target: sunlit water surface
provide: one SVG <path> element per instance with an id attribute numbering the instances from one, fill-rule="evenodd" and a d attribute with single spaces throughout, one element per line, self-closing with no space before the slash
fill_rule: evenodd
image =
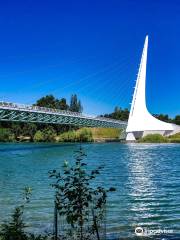
<path id="1" fill-rule="evenodd" d="M 121 236 L 130 236 L 134 234 L 134 230 L 136 226 L 142 226 L 148 229 L 171 229 L 175 234 L 180 232 L 180 145 L 176 144 L 136 144 L 103 143 L 99 144 L 82 144 L 87 156 L 88 169 L 91 169 L 103 164 L 105 166 L 101 174 L 98 178 L 96 184 L 102 184 L 106 187 L 116 187 L 116 192 L 111 194 L 108 199 L 107 230 L 109 233 L 116 232 L 120 232 Z M 55 168 L 60 168 L 65 160 L 73 163 L 73 152 L 79 148 L 79 144 L 0 144 L 0 224 L 4 220 L 8 218 L 14 206 L 20 202 L 22 190 L 25 186 L 31 186 L 33 190 L 31 201 L 28 205 L 25 214 L 25 219 L 33 232 L 43 231 L 42 232 L 52 229 L 53 217 L 53 191 L 50 186 L 50 181 L 48 177 L 48 171 Z"/>

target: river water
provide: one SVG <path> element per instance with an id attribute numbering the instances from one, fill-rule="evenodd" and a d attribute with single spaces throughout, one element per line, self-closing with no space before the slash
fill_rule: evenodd
<path id="1" fill-rule="evenodd" d="M 105 166 L 97 180 L 97 184 L 102 184 L 106 187 L 115 187 L 117 191 L 109 195 L 108 201 L 107 222 L 107 231 L 110 233 L 115 232 L 119 232 L 122 237 L 133 236 L 135 227 L 141 226 L 145 229 L 152 230 L 154 229 L 169 230 L 176 234 L 180 233 L 180 144 L 130 144 L 108 143 L 94 143 L 92 144 L 82 144 L 87 156 L 88 169 L 91 169 L 103 164 Z M 64 160 L 68 160 L 71 164 L 73 161 L 73 152 L 79 148 L 79 144 L 0 144 L 0 224 L 8 218 L 14 206 L 20 203 L 21 199 L 22 190 L 25 186 L 29 186 L 33 188 L 31 201 L 26 208 L 25 219 L 28 224 L 30 229 L 35 232 L 42 231 L 47 231 L 52 228 L 53 216 L 53 191 L 50 186 L 50 181 L 48 177 L 48 171 L 57 168 L 61 168 Z"/>

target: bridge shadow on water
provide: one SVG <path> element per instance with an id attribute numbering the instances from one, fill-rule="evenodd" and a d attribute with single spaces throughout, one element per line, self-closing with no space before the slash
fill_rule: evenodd
<path id="1" fill-rule="evenodd" d="M 74 146 L 79 146 L 82 144 L 80 143 L 49 143 L 43 143 L 42 145 L 38 143 L 24 143 L 20 142 L 22 143 L 16 143 L 10 145 L 5 143 L 4 142 L 3 149 L 1 144 L 0 152 L 20 151 L 33 150 L 45 149 L 60 148 L 64 148 L 62 149 L 69 147 L 73 145 Z M 20 144 L 22 145 L 21 146 L 18 146 L 18 144 Z M 23 147 L 22 144 L 25 145 Z"/>

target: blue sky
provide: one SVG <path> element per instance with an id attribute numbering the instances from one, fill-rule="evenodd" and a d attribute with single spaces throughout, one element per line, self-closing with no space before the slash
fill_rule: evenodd
<path id="1" fill-rule="evenodd" d="M 0 99 L 3 100 L 24 103 L 34 103 L 36 99 L 46 94 L 53 94 L 57 97 L 65 97 L 69 100 L 71 93 L 77 93 L 82 101 L 85 113 L 98 114 L 112 111 L 116 105 L 129 108 L 139 64 L 145 36 L 149 34 L 149 44 L 147 78 L 147 106 L 151 113 L 168 113 L 171 117 L 180 113 L 180 1 L 158 0 L 143 1 L 139 0 L 75 0 L 29 1 L 6 1 L 0 2 L 0 80 L 1 84 L 0 93 Z"/>

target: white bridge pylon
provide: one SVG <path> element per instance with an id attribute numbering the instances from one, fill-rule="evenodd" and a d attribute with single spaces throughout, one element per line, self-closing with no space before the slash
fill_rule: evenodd
<path id="1" fill-rule="evenodd" d="M 138 74 L 134 91 L 128 123 L 126 130 L 127 135 L 126 138 L 127 141 L 133 141 L 148 134 L 158 133 L 162 135 L 168 135 L 172 134 L 175 130 L 176 129 L 176 125 L 164 122 L 157 119 L 150 114 L 147 109 L 146 104 L 146 70 L 147 60 L 148 40 L 148 36 L 146 36 L 142 55 Z"/>

